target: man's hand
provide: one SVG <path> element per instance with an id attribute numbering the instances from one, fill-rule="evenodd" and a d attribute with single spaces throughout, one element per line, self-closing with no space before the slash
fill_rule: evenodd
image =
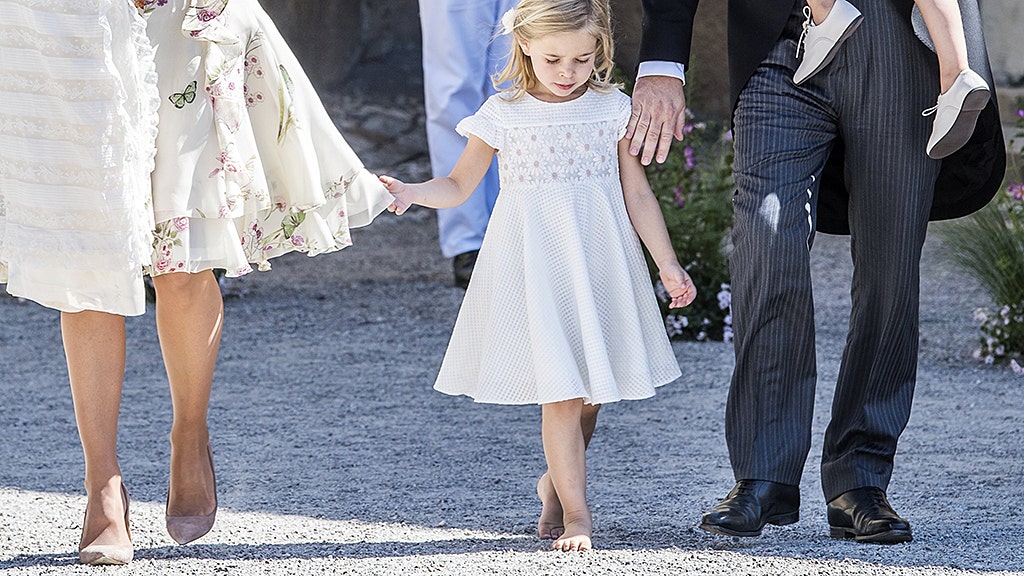
<path id="1" fill-rule="evenodd" d="M 629 152 L 636 157 L 642 149 L 641 163 L 647 166 L 655 155 L 658 163 L 663 163 L 666 159 L 673 139 L 682 140 L 686 118 L 685 113 L 686 104 L 682 81 L 668 76 L 643 76 L 636 81 L 632 96 L 632 113 L 628 123 L 625 137 L 631 141 Z"/>

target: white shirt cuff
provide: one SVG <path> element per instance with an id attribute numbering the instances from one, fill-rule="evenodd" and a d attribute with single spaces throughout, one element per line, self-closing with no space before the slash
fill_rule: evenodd
<path id="1" fill-rule="evenodd" d="M 679 78 L 685 86 L 685 68 L 681 63 L 666 61 L 646 61 L 639 64 L 637 77 L 652 76 L 666 76 Z"/>

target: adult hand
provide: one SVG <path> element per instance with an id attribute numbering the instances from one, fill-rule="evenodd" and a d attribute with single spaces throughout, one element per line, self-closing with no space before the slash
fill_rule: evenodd
<path id="1" fill-rule="evenodd" d="M 682 81 L 669 76 L 643 76 L 636 81 L 632 96 L 632 113 L 628 123 L 625 137 L 630 140 L 630 155 L 637 156 L 642 150 L 641 163 L 646 166 L 650 164 L 655 155 L 658 163 L 663 163 L 666 159 L 673 139 L 682 140 L 686 118 L 685 113 L 686 104 Z"/>

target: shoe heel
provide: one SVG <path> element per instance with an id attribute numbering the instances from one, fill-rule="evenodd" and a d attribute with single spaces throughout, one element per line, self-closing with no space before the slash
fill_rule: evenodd
<path id="1" fill-rule="evenodd" d="M 986 88 L 977 88 L 969 93 L 965 99 L 961 110 L 970 111 L 979 111 L 984 109 L 987 105 L 990 99 L 990 90 Z"/>
<path id="2" fill-rule="evenodd" d="M 767 520 L 767 523 L 774 525 L 781 526 L 797 523 L 799 519 L 799 514 L 797 510 L 796 512 L 776 515 Z"/>
<path id="3" fill-rule="evenodd" d="M 86 565 L 125 565 L 131 563 L 133 559 L 133 547 L 131 543 L 131 531 L 129 521 L 130 498 L 126 489 L 122 483 L 120 489 L 125 509 L 124 519 L 129 542 L 128 546 L 106 545 L 90 545 L 86 546 L 80 542 L 79 549 L 79 563 Z M 84 533 L 87 515 L 83 520 L 83 531 Z"/>
<path id="4" fill-rule="evenodd" d="M 854 538 L 855 535 L 847 529 L 843 528 L 830 526 L 829 534 L 831 538 L 836 539 L 840 539 L 844 540 Z"/>

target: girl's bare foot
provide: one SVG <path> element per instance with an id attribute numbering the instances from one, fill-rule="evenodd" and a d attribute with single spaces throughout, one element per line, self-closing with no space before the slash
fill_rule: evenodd
<path id="1" fill-rule="evenodd" d="M 542 503 L 542 509 L 537 528 L 538 534 L 541 539 L 555 539 L 560 537 L 565 531 L 563 520 L 563 510 L 549 475 L 546 471 L 537 482 L 537 494 Z"/>
<path id="2" fill-rule="evenodd" d="M 582 551 L 592 549 L 591 534 L 592 536 L 592 519 L 589 509 L 580 514 L 564 514 L 565 525 L 563 534 L 552 544 L 552 549 L 564 551 Z"/>

